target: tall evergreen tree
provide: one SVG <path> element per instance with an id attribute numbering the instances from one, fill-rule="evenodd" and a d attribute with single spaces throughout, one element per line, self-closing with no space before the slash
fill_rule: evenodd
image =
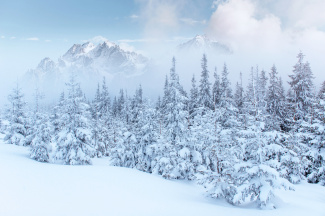
<path id="1" fill-rule="evenodd" d="M 214 106 L 215 107 L 219 106 L 220 105 L 221 97 L 221 87 L 220 78 L 218 74 L 217 73 L 217 68 L 215 67 L 214 77 L 215 79 L 212 90 L 212 95 Z"/>
<path id="2" fill-rule="evenodd" d="M 225 63 L 223 68 L 221 80 L 221 105 L 224 106 L 228 106 L 231 102 L 232 95 L 231 84 L 228 78 L 229 73 L 227 67 L 226 63 Z"/>
<path id="3" fill-rule="evenodd" d="M 167 132 L 167 136 L 173 145 L 174 144 L 179 143 L 184 141 L 185 136 L 185 132 L 187 128 L 187 124 L 186 120 L 187 116 L 186 105 L 187 99 L 182 92 L 183 88 L 180 83 L 178 73 L 177 75 L 175 67 L 176 61 L 173 56 L 172 62 L 172 66 L 170 70 L 169 96 L 168 102 L 166 105 L 166 109 L 164 113 L 168 113 L 165 117 L 165 121 Z"/>
<path id="4" fill-rule="evenodd" d="M 194 74 L 191 81 L 192 81 L 192 86 L 190 90 L 190 96 L 189 107 L 189 111 L 190 115 L 194 115 L 193 114 L 198 107 L 199 106 L 198 102 L 199 103 L 198 99 L 199 95 L 198 89 L 196 85 L 196 82 Z"/>
<path id="5" fill-rule="evenodd" d="M 199 89 L 199 105 L 207 109 L 211 109 L 213 108 L 212 103 L 211 91 L 210 88 L 211 84 L 209 81 L 209 72 L 207 68 L 207 59 L 205 54 L 204 53 L 201 61 L 201 65 L 202 69 L 200 82 Z"/>
<path id="6" fill-rule="evenodd" d="M 240 71 L 240 83 L 238 83 L 237 81 L 236 86 L 234 97 L 234 102 L 236 107 L 241 114 L 242 112 L 242 111 L 244 103 L 244 90 L 242 84 L 242 74 Z"/>
<path id="7" fill-rule="evenodd" d="M 86 103 L 80 87 L 80 84 L 75 81 L 74 75 L 72 75 L 69 82 L 67 83 L 68 89 L 68 96 L 65 100 L 63 106 L 59 109 L 61 109 L 61 113 L 65 113 L 60 117 L 60 121 L 64 122 L 64 126 L 56 135 L 56 139 L 55 139 L 57 146 L 56 145 L 55 159 L 57 162 L 61 162 L 65 164 L 76 165 L 87 164 L 91 164 L 91 160 L 90 158 L 94 156 L 94 150 L 91 139 L 90 120 L 90 106 Z"/>
<path id="8" fill-rule="evenodd" d="M 24 100 L 24 96 L 21 89 L 17 83 L 16 87 L 12 90 L 12 93 L 8 96 L 8 100 L 9 100 L 11 104 L 11 108 L 8 110 L 9 116 L 9 120 L 10 124 L 5 137 L 4 138 L 5 141 L 10 144 L 14 144 L 23 146 L 27 144 L 26 136 L 28 135 L 28 131 L 29 129 L 27 115 L 26 117 L 25 110 L 26 103 Z"/>
<path id="9" fill-rule="evenodd" d="M 304 63 L 304 55 L 301 51 L 297 56 L 298 60 L 298 62 L 294 65 L 293 74 L 289 76 L 291 80 L 290 82 L 289 80 L 290 87 L 293 92 L 293 97 L 292 106 L 294 107 L 295 111 L 294 119 L 297 120 L 303 118 L 309 110 L 310 107 L 312 103 L 313 97 L 313 78 L 314 78 L 308 62 Z"/>

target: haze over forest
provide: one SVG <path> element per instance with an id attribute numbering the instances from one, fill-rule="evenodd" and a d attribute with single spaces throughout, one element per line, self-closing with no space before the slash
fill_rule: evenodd
<path id="1" fill-rule="evenodd" d="M 82 44 L 89 41 L 97 45 L 107 40 L 117 44 L 123 49 L 136 52 L 142 54 L 152 61 L 149 73 L 153 74 L 157 82 L 165 77 L 169 73 L 171 58 L 175 55 L 177 62 L 177 70 L 186 89 L 190 88 L 190 80 L 193 74 L 199 76 L 201 58 L 204 50 L 181 53 L 177 52 L 177 46 L 192 39 L 197 35 L 203 35 L 228 47 L 233 52 L 229 53 L 207 53 L 208 63 L 208 68 L 212 73 L 216 66 L 221 72 L 224 62 L 228 66 L 232 88 L 238 80 L 239 72 L 243 72 L 244 84 L 247 84 L 247 78 L 252 66 L 268 72 L 275 63 L 287 89 L 288 76 L 292 71 L 292 67 L 295 63 L 297 53 L 303 52 L 310 63 L 315 79 L 316 88 L 325 78 L 323 71 L 325 64 L 322 58 L 325 52 L 325 17 L 322 12 L 325 4 L 323 0 L 309 1 L 302 0 L 270 1 L 266 0 L 258 1 L 251 0 L 207 1 L 190 0 L 164 1 L 157 0 L 153 1 L 100 1 L 96 3 L 86 1 L 82 1 L 77 4 L 73 2 L 45 2 L 33 0 L 28 2 L 1 2 L 1 8 L 5 8 L 0 15 L 0 39 L 1 101 L 2 105 L 6 100 L 8 92 L 17 82 L 22 82 L 23 76 L 28 70 L 36 68 L 42 59 L 49 57 L 55 62 L 62 56 L 75 44 Z M 128 86 L 130 91 L 134 91 L 136 86 L 140 83 L 150 89 L 144 94 L 156 100 L 163 84 L 154 82 L 151 75 L 147 75 L 127 80 L 127 85 L 115 81 L 109 85 L 111 91 L 117 93 L 119 89 Z M 89 96 L 94 95 L 93 84 L 83 88 L 89 89 Z M 35 86 L 30 86 L 29 92 L 34 91 Z"/>

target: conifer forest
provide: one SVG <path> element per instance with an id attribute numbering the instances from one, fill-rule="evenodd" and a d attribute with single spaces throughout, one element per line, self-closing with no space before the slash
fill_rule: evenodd
<path id="1" fill-rule="evenodd" d="M 252 67 L 248 78 L 238 74 L 238 83 L 230 83 L 229 75 L 236 76 L 233 72 L 229 73 L 226 62 L 221 70 L 207 68 L 208 57 L 204 54 L 201 60 L 201 71 L 199 77 L 192 76 L 190 91 L 186 91 L 183 87 L 177 71 L 177 59 L 173 58 L 165 79 L 162 83 L 157 83 L 157 88 L 163 89 L 163 94 L 155 100 L 146 98 L 146 91 L 140 84 L 136 91 L 131 93 L 123 89 L 115 96 L 108 91 L 108 82 L 104 79 L 94 87 L 96 94 L 91 98 L 86 97 L 79 82 L 77 73 L 72 74 L 64 92 L 57 96 L 57 103 L 53 105 L 45 105 L 42 100 L 43 94 L 36 89 L 33 103 L 26 103 L 23 89 L 17 84 L 8 95 L 8 105 L 4 107 L 1 119 L 1 130 L 5 135 L 4 139 L 6 143 L 25 147 L 29 149 L 30 158 L 39 162 L 67 165 L 91 165 L 93 158 L 109 157 L 110 165 L 135 169 L 161 176 L 166 179 L 188 180 L 202 186 L 209 197 L 225 200 L 234 205 L 239 205 L 248 200 L 254 201 L 262 208 L 277 208 L 272 201 L 275 189 L 292 190 L 294 185 L 304 181 L 325 185 L 325 81 L 319 90 L 315 86 L 312 70 L 303 53 L 299 52 L 287 84 L 283 82 L 275 64 L 267 70 L 261 70 L 257 67 Z M 243 81 L 249 84 L 244 86 Z"/>

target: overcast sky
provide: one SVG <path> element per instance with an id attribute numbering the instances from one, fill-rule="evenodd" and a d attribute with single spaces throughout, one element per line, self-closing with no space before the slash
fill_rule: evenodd
<path id="1" fill-rule="evenodd" d="M 165 51 L 169 48 L 168 44 L 173 45 L 199 34 L 206 34 L 210 37 L 228 45 L 234 50 L 234 54 L 229 56 L 221 56 L 215 64 L 220 67 L 226 61 L 230 69 L 230 74 L 237 77 L 240 71 L 244 73 L 250 70 L 250 66 L 257 66 L 269 70 L 274 63 L 285 78 L 291 73 L 298 52 L 302 49 L 311 65 L 318 84 L 325 79 L 325 0 L 227 0 L 126 0 L 46 0 L 18 0 L 12 1 L 0 0 L 0 67 L 1 81 L 0 85 L 5 85 L 3 80 L 18 76 L 31 68 L 35 68 L 42 58 L 49 57 L 55 60 L 62 55 L 75 43 L 81 43 L 88 40 L 95 41 L 103 37 L 130 49 L 139 50 L 150 55 Z"/>

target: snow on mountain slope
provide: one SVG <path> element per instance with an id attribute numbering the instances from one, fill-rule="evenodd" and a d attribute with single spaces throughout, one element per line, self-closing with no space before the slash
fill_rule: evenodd
<path id="1" fill-rule="evenodd" d="M 0 216 L 44 216 L 75 216 L 94 216 L 109 215 L 114 216 L 179 215 L 196 216 L 200 215 L 265 216 L 309 215 L 318 216 L 324 215 L 325 209 L 325 187 L 304 183 L 296 186 L 296 191 L 278 191 L 277 195 L 282 198 L 278 200 L 280 208 L 273 210 L 259 210 L 252 206 L 240 207 L 235 207 L 221 200 L 216 200 L 205 197 L 203 189 L 192 183 L 181 181 L 169 181 L 157 176 L 131 169 L 108 166 L 108 158 L 93 160 L 94 166 L 70 166 L 41 163 L 29 159 L 28 148 L 3 143 L 1 134 L 0 145 L 0 169 L 1 173 L 0 184 Z"/>
<path id="2" fill-rule="evenodd" d="M 227 46 L 217 41 L 212 40 L 205 35 L 196 35 L 194 38 L 186 42 L 179 45 L 178 48 L 179 51 L 192 52 L 198 51 L 205 52 L 209 52 L 221 54 L 229 54 L 232 52 L 230 48 Z"/>
<path id="3" fill-rule="evenodd" d="M 78 74 L 88 75 L 93 77 L 97 75 L 103 76 L 105 75 L 122 74 L 126 76 L 130 76 L 143 73 L 149 61 L 147 58 L 142 55 L 135 52 L 130 52 L 123 49 L 118 45 L 108 41 L 105 41 L 96 45 L 89 42 L 82 44 L 75 44 L 56 62 L 48 58 L 44 58 L 35 69 L 31 69 L 26 74 L 24 78 L 28 80 L 32 78 L 36 80 L 43 80 L 47 77 L 52 78 L 58 78 L 60 79 L 69 72 L 74 71 Z"/>
<path id="4" fill-rule="evenodd" d="M 143 76 L 147 77 L 150 71 L 150 62 L 148 58 L 138 53 L 128 51 L 113 43 L 106 40 L 96 45 L 90 42 L 82 44 L 75 44 L 64 54 L 56 61 L 49 58 L 45 58 L 41 60 L 37 67 L 26 72 L 22 78 L 21 83 L 26 95 L 33 95 L 36 87 L 45 94 L 45 102 L 55 102 L 59 94 L 65 89 L 65 84 L 69 79 L 73 72 L 77 77 L 78 82 L 80 82 L 83 89 L 88 97 L 94 95 L 94 90 L 98 84 L 102 82 L 103 77 L 106 77 L 106 80 L 111 89 L 119 89 L 131 86 L 131 90 L 141 83 L 140 82 Z M 130 78 L 137 81 L 130 84 Z M 30 96 L 27 101 L 31 101 L 34 99 Z"/>

